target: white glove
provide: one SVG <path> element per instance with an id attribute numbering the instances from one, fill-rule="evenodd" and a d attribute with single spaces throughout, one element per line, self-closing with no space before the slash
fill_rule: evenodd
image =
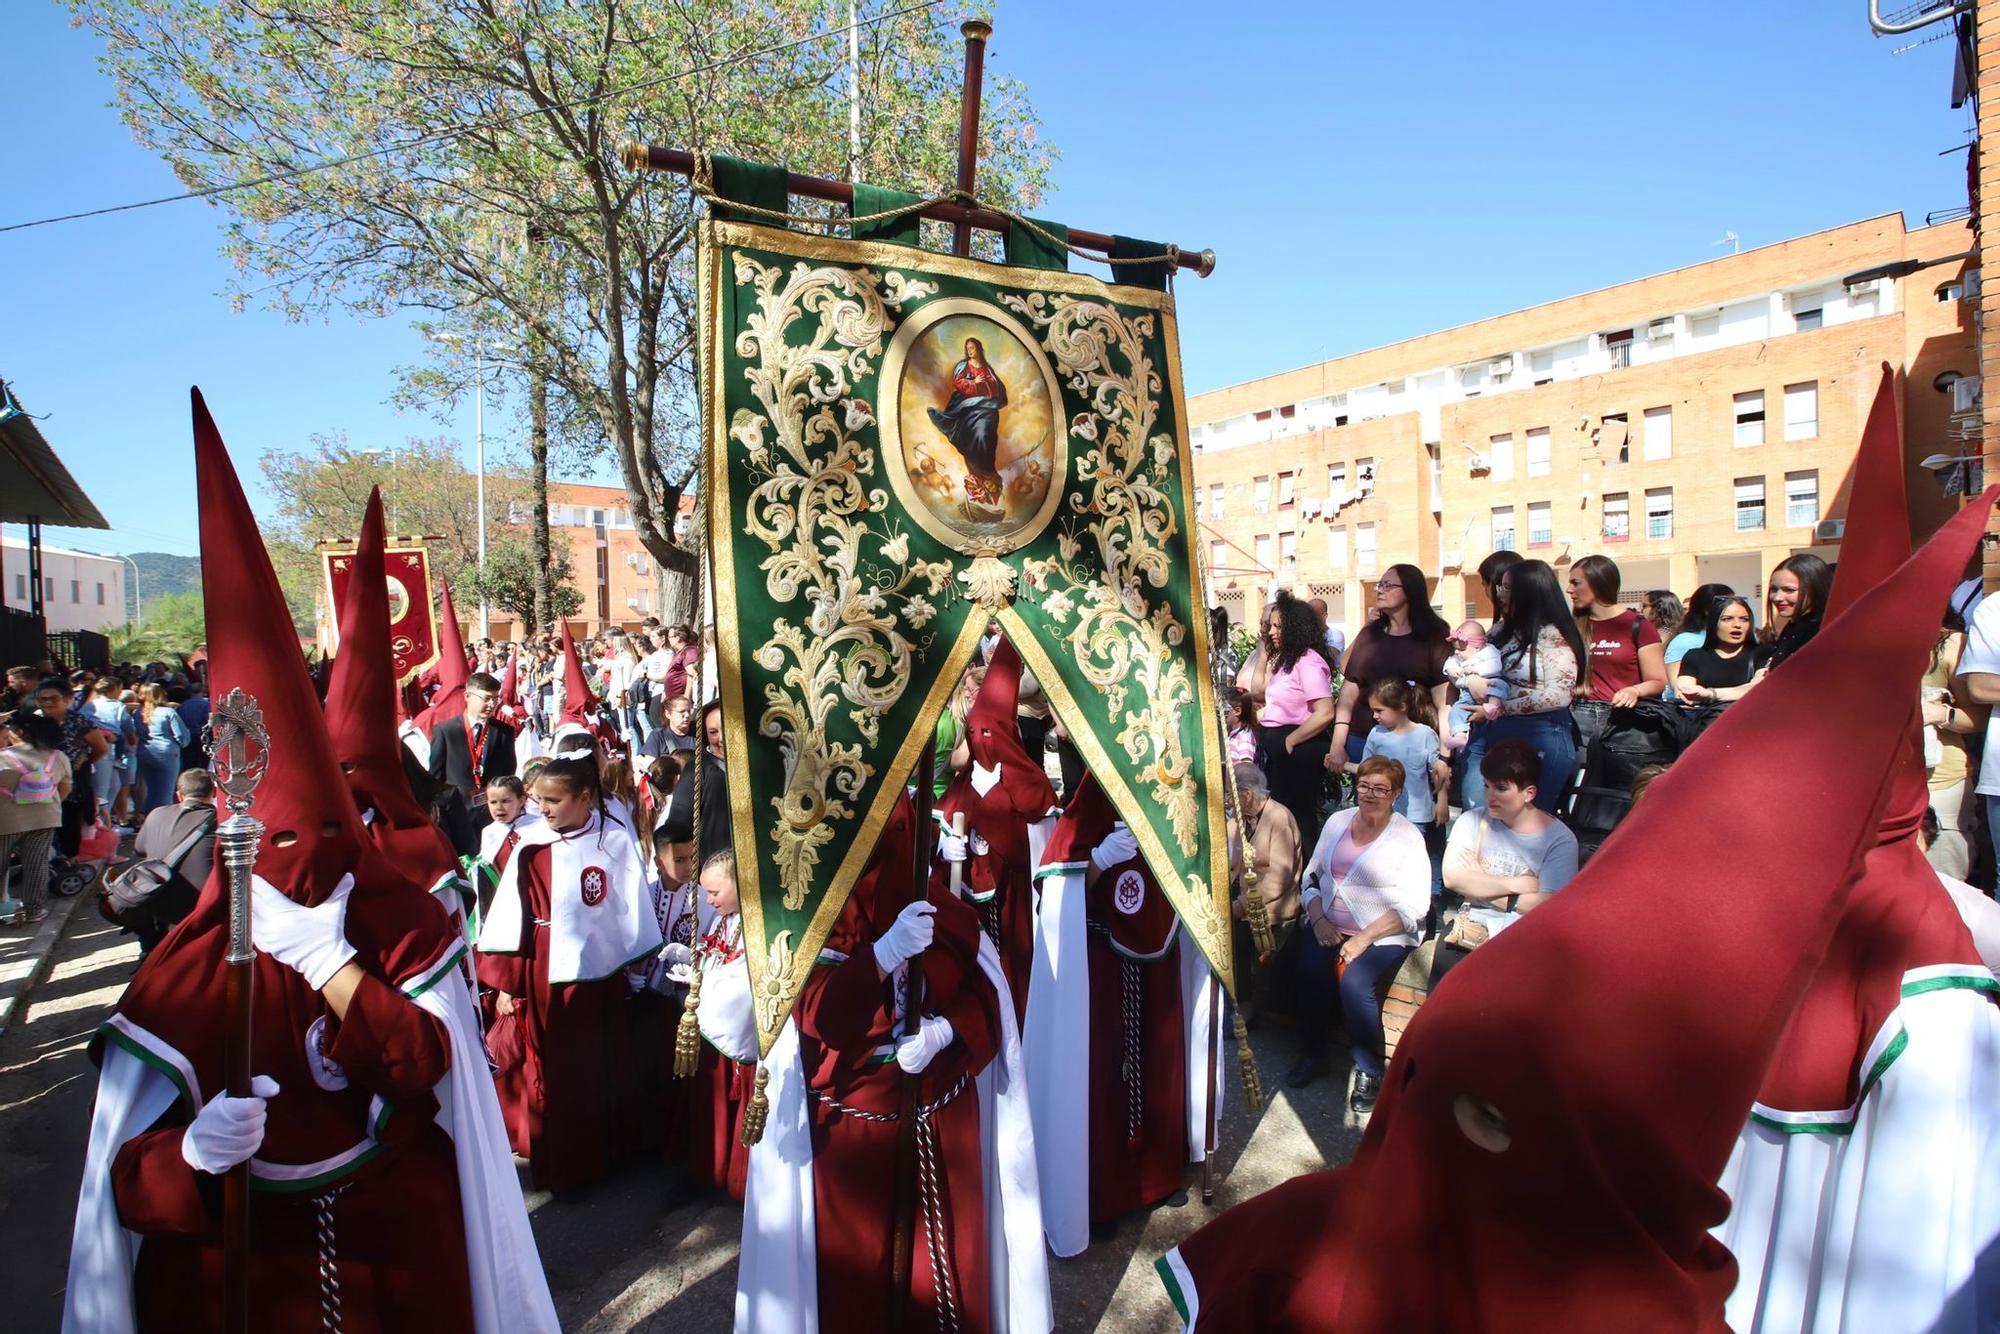
<path id="1" fill-rule="evenodd" d="M 1140 852 L 1135 837 L 1122 822 L 1115 825 L 1111 833 L 1096 847 L 1091 856 L 1091 864 L 1100 871 L 1137 858 Z"/>
<path id="2" fill-rule="evenodd" d="M 950 1022 L 943 1017 L 927 1016 L 922 1019 L 917 1033 L 898 1039 L 896 1046 L 896 1061 L 903 1071 L 912 1075 L 920 1073 L 953 1042 L 955 1034 Z"/>
<path id="3" fill-rule="evenodd" d="M 968 839 L 947 829 L 939 829 L 937 847 L 939 856 L 948 863 L 964 863 L 968 854 Z"/>
<path id="4" fill-rule="evenodd" d="M 259 1075 L 252 1079 L 253 1097 L 236 1098 L 220 1092 L 205 1105 L 185 1130 L 182 1145 L 182 1158 L 196 1170 L 218 1176 L 251 1157 L 262 1144 L 266 1125 L 266 1100 L 279 1092 L 279 1085 L 268 1076 Z"/>
<path id="5" fill-rule="evenodd" d="M 975 830 L 970 833 L 969 838 L 971 852 L 975 855 L 984 856 L 990 854 L 990 846 L 986 839 Z"/>
<path id="6" fill-rule="evenodd" d="M 676 942 L 670 942 L 663 945 L 658 957 L 671 968 L 691 965 L 693 952 L 690 946 Z"/>
<path id="7" fill-rule="evenodd" d="M 357 953 L 344 937 L 344 920 L 352 884 L 351 880 L 317 907 L 309 908 L 297 903 L 265 881 L 253 881 L 252 926 L 255 947 L 298 972 L 312 989 L 319 990 Z"/>
<path id="8" fill-rule="evenodd" d="M 879 969 L 885 974 L 892 972 L 900 964 L 916 956 L 932 944 L 935 933 L 935 905 L 921 899 L 905 906 L 890 927 L 874 944 L 872 948 Z"/>

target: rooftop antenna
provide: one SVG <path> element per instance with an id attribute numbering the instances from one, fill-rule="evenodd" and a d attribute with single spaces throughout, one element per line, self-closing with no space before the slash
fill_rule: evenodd
<path id="1" fill-rule="evenodd" d="M 1712 243 L 1712 246 L 1721 246 L 1726 245 L 1730 247 L 1732 254 L 1740 253 L 1740 235 L 1733 230 L 1729 230 L 1718 240 Z"/>

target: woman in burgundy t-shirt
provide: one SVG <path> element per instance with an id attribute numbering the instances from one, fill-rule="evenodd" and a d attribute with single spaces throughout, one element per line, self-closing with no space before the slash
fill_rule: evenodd
<path id="1" fill-rule="evenodd" d="M 1655 628 L 1634 610 L 1621 608 L 1617 602 L 1621 576 L 1615 563 L 1607 557 L 1591 554 L 1572 564 L 1568 579 L 1571 603 L 1589 645 L 1589 699 L 1620 708 L 1632 707 L 1641 699 L 1661 696 L 1667 688 L 1665 649 Z"/>

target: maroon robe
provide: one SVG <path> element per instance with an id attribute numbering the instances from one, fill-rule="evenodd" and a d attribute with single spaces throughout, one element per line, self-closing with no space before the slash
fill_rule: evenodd
<path id="1" fill-rule="evenodd" d="M 624 1082 L 629 1065 L 629 984 L 622 973 L 603 979 L 550 985 L 547 968 L 551 911 L 549 874 L 550 844 L 516 847 L 523 904 L 522 948 L 518 954 L 479 953 L 477 971 L 481 984 L 514 997 L 524 1040 L 524 1057 L 516 1067 L 496 1074 L 495 1082 L 514 1152 L 528 1158 L 535 1187 L 559 1192 L 599 1179 L 610 1170 L 627 1144 L 619 1132 L 625 1111 Z"/>
<path id="2" fill-rule="evenodd" d="M 395 1108 L 379 1131 L 381 1150 L 349 1177 L 331 1209 L 346 1331 L 470 1329 L 472 1317 L 456 1163 L 448 1135 L 435 1123 L 434 1087 L 448 1072 L 451 1052 L 441 1025 L 372 974 L 361 981 L 345 1020 L 328 1019 L 326 1055 L 347 1074 L 351 1093 L 380 1096 Z M 196 1173 L 181 1156 L 187 1114 L 178 1108 L 169 1121 L 126 1142 L 113 1161 L 113 1188 L 121 1222 L 144 1237 L 133 1276 L 140 1328 L 147 1331 L 219 1330 L 223 1325 L 220 1179 Z M 253 1326 L 265 1330 L 318 1329 L 321 1318 L 314 1192 L 255 1190 L 252 1208 L 255 1254 L 251 1270 Z M 253 1064 L 258 1071 L 310 1082 L 303 1058 L 284 1064 L 281 1054 L 260 1052 Z M 260 972 L 283 967 L 260 957 Z"/>
<path id="3" fill-rule="evenodd" d="M 741 1204 L 745 1195 L 750 1150 L 741 1143 L 742 1115 L 754 1091 L 755 1062 L 736 1062 L 703 1040 L 694 1077 L 677 1082 L 687 1090 L 680 1108 L 687 1129 L 684 1161 L 692 1181 L 706 1190 L 726 1190 L 732 1199 Z"/>
<path id="4" fill-rule="evenodd" d="M 1090 1212 L 1093 1225 L 1154 1205 L 1183 1187 L 1188 1156 L 1186 1044 L 1182 1011 L 1180 942 L 1176 914 L 1141 857 L 1100 872 L 1086 892 L 1090 994 Z"/>
<path id="5" fill-rule="evenodd" d="M 920 1200 L 914 1217 L 909 1328 L 941 1328 L 939 1272 L 945 1274 L 958 1329 L 973 1334 L 992 1328 L 977 1075 L 997 1054 L 1000 1038 L 998 996 L 977 963 L 979 923 L 971 907 L 933 888 L 930 898 L 937 906 L 935 942 L 923 955 L 923 1013 L 949 1019 L 956 1038 L 919 1076 L 905 1077 L 895 1059 L 895 978 L 878 979 L 872 946 L 907 901 L 911 814 L 907 799 L 897 809 L 870 865 L 829 935 L 826 950 L 847 958 L 815 966 L 795 1011 L 810 1091 L 808 1114 L 813 1138 L 819 1323 L 825 1334 L 876 1334 L 888 1321 L 902 1090 L 906 1077 L 918 1080 L 918 1104 L 933 1107 L 934 1141 L 920 1146 L 919 1161 L 931 1161 L 936 1203 L 927 1216 Z M 932 1227 L 939 1239 L 933 1256 Z"/>

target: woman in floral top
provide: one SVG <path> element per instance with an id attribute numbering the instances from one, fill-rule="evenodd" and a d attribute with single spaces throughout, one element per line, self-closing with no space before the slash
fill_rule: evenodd
<path id="1" fill-rule="evenodd" d="M 1501 717 L 1486 723 L 1476 717 L 1464 759 L 1463 804 L 1468 811 L 1485 808 L 1485 783 L 1479 765 L 1490 745 L 1509 737 L 1524 739 L 1537 750 L 1542 765 L 1534 805 L 1554 814 L 1570 784 L 1576 764 L 1576 738 L 1570 709 L 1585 649 L 1568 601 L 1551 567 L 1544 561 L 1527 559 L 1502 575 L 1508 615 L 1492 642 L 1502 651 L 1503 677 L 1513 688 L 1501 705 Z M 1484 701 L 1488 689 L 1480 678 L 1466 678 L 1461 684 L 1476 701 Z"/>

